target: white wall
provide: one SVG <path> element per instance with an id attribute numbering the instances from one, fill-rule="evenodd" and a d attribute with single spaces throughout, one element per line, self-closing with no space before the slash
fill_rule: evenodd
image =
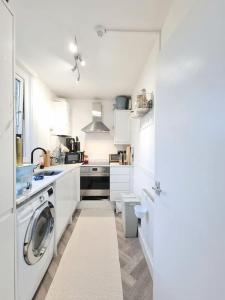
<path id="1" fill-rule="evenodd" d="M 25 146 L 25 153 L 24 162 L 30 162 L 30 153 L 32 149 L 38 146 L 42 147 L 46 149 L 53 150 L 58 143 L 58 137 L 52 136 L 50 130 L 52 123 L 51 113 L 52 109 L 52 102 L 56 97 L 42 81 L 37 77 L 31 74 L 31 73 L 28 69 L 18 62 L 16 68 L 16 73 L 25 80 Z"/>
<path id="2" fill-rule="evenodd" d="M 110 153 L 116 153 L 117 149 L 113 141 L 113 101 L 109 100 L 89 100 L 70 100 L 71 108 L 72 132 L 72 137 L 78 136 L 80 140 L 81 144 L 81 150 L 85 150 L 89 157 L 89 160 L 108 160 Z M 92 121 L 91 109 L 92 111 L 92 103 L 95 101 L 102 103 L 103 121 L 105 124 L 111 131 L 110 133 L 92 133 L 86 134 L 80 130 Z"/>
<path id="3" fill-rule="evenodd" d="M 154 110 L 153 110 L 140 120 L 132 120 L 132 143 L 134 147 L 134 152 L 135 156 L 134 163 L 134 193 L 141 196 L 142 192 L 142 189 L 146 189 L 152 195 L 152 191 L 151 187 L 154 185 L 155 165 L 155 158 L 154 121 Z M 159 46 L 157 42 L 150 55 L 139 81 L 132 96 L 133 104 L 138 94 L 144 87 L 149 92 L 155 92 L 156 84 L 156 64 Z M 152 203 L 147 202 L 149 201 L 144 199 L 144 203 L 148 209 L 149 215 L 142 219 L 141 228 L 141 233 L 145 243 L 149 261 L 153 266 L 153 239 L 152 216 L 153 218 Z"/>
<path id="4" fill-rule="evenodd" d="M 154 199 L 154 193 L 152 193 L 152 186 L 154 186 L 155 180 L 155 138 L 154 109 L 139 121 L 132 121 L 132 143 L 135 149 L 134 172 L 134 191 L 137 195 L 141 195 L 142 189 L 147 189 Z M 188 14 L 190 14 L 196 2 L 195 0 L 175 0 L 165 21 L 162 31 L 162 38 L 161 42 L 162 46 L 161 52 L 164 46 L 176 29 Z M 159 52 L 159 40 L 156 39 L 155 46 L 151 52 L 132 96 L 134 104 L 134 100 L 143 87 L 149 92 L 153 91 L 156 95 L 157 87 L 157 64 Z M 142 220 L 141 231 L 146 247 L 146 251 L 152 264 L 154 263 L 153 252 L 153 235 L 152 220 L 154 213 L 151 203 L 145 203 L 149 210 L 150 217 L 148 216 Z"/>

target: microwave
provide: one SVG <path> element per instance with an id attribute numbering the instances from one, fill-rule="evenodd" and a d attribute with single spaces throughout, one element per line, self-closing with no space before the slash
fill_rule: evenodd
<path id="1" fill-rule="evenodd" d="M 112 163 L 116 163 L 120 161 L 120 154 L 109 154 L 109 162 Z"/>
<path id="2" fill-rule="evenodd" d="M 70 164 L 79 163 L 83 162 L 83 152 L 69 152 L 65 154 L 65 164 Z"/>

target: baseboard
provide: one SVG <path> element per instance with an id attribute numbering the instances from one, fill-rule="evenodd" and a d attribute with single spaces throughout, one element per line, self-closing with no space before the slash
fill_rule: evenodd
<path id="1" fill-rule="evenodd" d="M 152 255 L 149 250 L 148 248 L 141 229 L 139 226 L 138 231 L 138 235 L 139 239 L 144 255 L 147 262 L 148 267 L 153 280 L 153 259 Z"/>

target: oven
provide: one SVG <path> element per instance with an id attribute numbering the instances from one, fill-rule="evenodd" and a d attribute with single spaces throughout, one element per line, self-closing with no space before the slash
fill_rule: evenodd
<path id="1" fill-rule="evenodd" d="M 81 166 L 80 179 L 80 186 L 81 200 L 95 200 L 108 199 L 110 194 L 110 167 L 108 166 L 90 166 L 86 165 L 88 166 Z"/>

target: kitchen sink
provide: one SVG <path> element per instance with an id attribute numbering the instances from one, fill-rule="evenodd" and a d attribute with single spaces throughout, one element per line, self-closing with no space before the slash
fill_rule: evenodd
<path id="1" fill-rule="evenodd" d="M 63 172 L 62 170 L 44 170 L 46 171 L 41 171 L 34 174 L 36 176 L 54 176 L 59 174 Z"/>

